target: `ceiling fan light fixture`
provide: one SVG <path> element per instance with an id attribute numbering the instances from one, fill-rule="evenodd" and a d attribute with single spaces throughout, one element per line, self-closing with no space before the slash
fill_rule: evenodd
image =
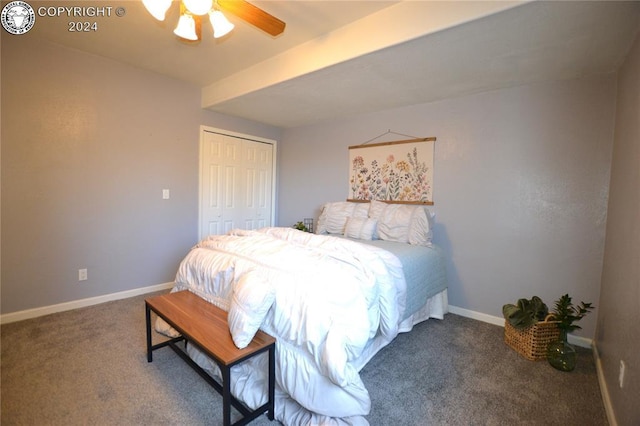
<path id="1" fill-rule="evenodd" d="M 156 19 L 160 21 L 164 21 L 166 13 L 172 3 L 172 0 L 142 0 L 143 4 L 149 13 Z"/>
<path id="2" fill-rule="evenodd" d="M 274 37 L 280 35 L 284 30 L 286 24 L 282 21 L 250 3 L 246 0 L 141 0 L 148 12 L 157 20 L 164 21 L 167 12 L 174 2 L 179 4 L 180 11 L 178 23 L 173 33 L 184 40 L 197 41 L 201 40 L 203 16 L 208 15 L 212 26 L 214 38 L 222 38 L 234 29 L 235 25 L 227 19 L 220 9 L 230 13 Z"/>
<path id="3" fill-rule="evenodd" d="M 182 0 L 185 6 L 192 14 L 197 15 L 204 15 L 208 13 L 212 9 L 213 5 L 213 0 Z"/>
<path id="4" fill-rule="evenodd" d="M 187 13 L 185 13 L 180 16 L 179 21 L 177 26 L 174 30 L 174 34 L 182 38 L 193 41 L 198 40 L 198 36 L 196 32 L 196 24 L 193 16 Z"/>
<path id="5" fill-rule="evenodd" d="M 214 38 L 219 38 L 224 36 L 234 29 L 235 25 L 228 20 L 220 10 L 214 10 L 209 13 L 210 20 L 213 30 Z"/>

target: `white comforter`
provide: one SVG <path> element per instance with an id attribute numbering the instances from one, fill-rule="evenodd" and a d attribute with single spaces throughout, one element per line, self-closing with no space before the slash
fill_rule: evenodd
<path id="1" fill-rule="evenodd" d="M 230 312 L 231 332 L 235 342 L 248 341 L 257 327 L 277 338 L 276 363 L 276 418 L 285 424 L 368 424 L 363 416 L 369 413 L 370 403 L 368 392 L 360 378 L 359 371 L 372 356 L 398 334 L 398 326 L 403 316 L 406 287 L 400 262 L 395 256 L 384 250 L 333 237 L 310 234 L 288 228 L 267 228 L 257 231 L 235 230 L 224 236 L 212 236 L 202 241 L 190 251 L 179 267 L 174 291 L 187 289 Z M 266 354 L 232 368 L 232 393 L 250 407 L 255 408 L 266 402 Z M 217 366 L 191 346 L 188 353 L 202 366 L 218 375 Z"/>

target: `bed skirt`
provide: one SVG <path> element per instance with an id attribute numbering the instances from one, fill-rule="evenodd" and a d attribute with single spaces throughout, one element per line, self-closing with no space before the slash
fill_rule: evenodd
<path id="1" fill-rule="evenodd" d="M 399 327 L 399 332 L 407 332 L 412 330 L 413 326 L 430 318 L 440 319 L 440 320 L 444 319 L 444 315 L 448 312 L 448 298 L 447 291 L 446 289 L 441 292 L 428 299 L 426 304 L 421 308 L 417 310 L 414 314 L 402 321 Z"/>

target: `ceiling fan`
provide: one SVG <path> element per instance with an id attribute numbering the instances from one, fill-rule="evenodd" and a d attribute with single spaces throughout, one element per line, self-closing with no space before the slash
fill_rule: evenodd
<path id="1" fill-rule="evenodd" d="M 259 8 L 244 0 L 180 0 L 180 16 L 177 27 L 173 30 L 175 35 L 186 40 L 196 41 L 201 39 L 201 25 L 203 17 L 208 15 L 213 29 L 215 38 L 221 37 L 229 33 L 235 26 L 223 15 L 222 10 L 229 12 L 271 35 L 276 36 L 283 32 L 286 24 L 282 21 Z M 154 18 L 164 22 L 166 13 L 171 6 L 173 0 L 141 0 L 145 7 Z"/>

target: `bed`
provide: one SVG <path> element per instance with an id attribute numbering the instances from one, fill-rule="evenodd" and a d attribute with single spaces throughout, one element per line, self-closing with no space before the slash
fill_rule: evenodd
<path id="1" fill-rule="evenodd" d="M 415 324 L 430 318 L 443 318 L 447 310 L 447 296 L 445 266 L 441 250 L 431 242 L 433 219 L 426 206 L 390 204 L 374 201 L 370 203 L 336 202 L 323 205 L 315 235 L 290 228 L 267 228 L 249 231 L 236 229 L 224 235 L 211 236 L 199 242 L 180 263 L 173 291 L 188 290 L 229 312 L 229 326 L 234 343 L 239 347 L 246 346 L 259 328 L 277 338 L 275 418 L 287 425 L 368 425 L 365 416 L 370 412 L 371 400 L 359 372 L 374 355 L 402 332 L 410 331 Z M 260 356 L 232 368 L 231 392 L 252 410 L 266 402 L 266 357 Z M 196 349 L 188 346 L 187 352 L 199 365 L 219 380 L 220 374 L 216 365 Z M 159 318 L 155 330 L 171 336 L 176 332 Z"/>

